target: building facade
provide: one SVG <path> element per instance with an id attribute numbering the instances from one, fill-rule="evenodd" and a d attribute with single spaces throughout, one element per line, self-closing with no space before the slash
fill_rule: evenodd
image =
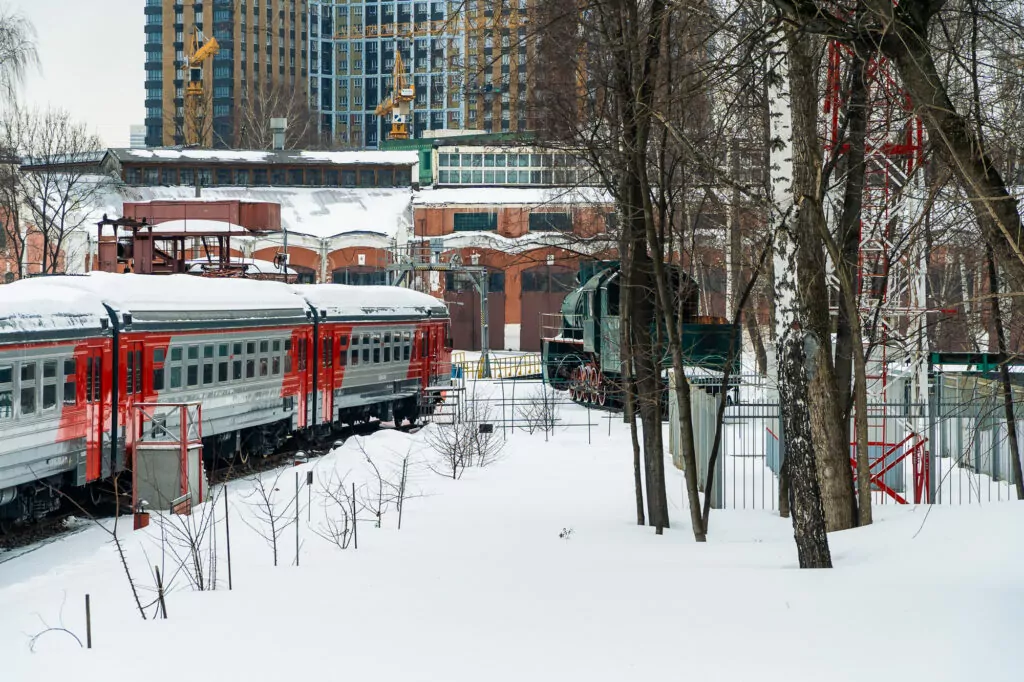
<path id="1" fill-rule="evenodd" d="M 184 3 L 180 0 L 145 0 L 146 147 L 184 144 L 186 72 L 181 69 L 189 55 L 193 26 L 219 43 L 220 51 L 202 65 L 206 119 L 202 146 L 229 148 L 237 145 L 241 105 L 277 87 L 307 100 L 322 134 L 338 147 L 378 148 L 387 135 L 387 122 L 373 112 L 390 95 L 396 50 L 402 55 L 408 77 L 416 92 L 409 126 L 414 138 L 429 130 L 467 129 L 512 133 L 529 129 L 529 70 L 533 54 L 527 26 L 527 0 L 468 1 L 454 4 L 446 0 L 210 0 Z"/>
<path id="2" fill-rule="evenodd" d="M 232 148 L 238 130 L 238 108 L 246 97 L 253 97 L 259 88 L 269 92 L 275 88 L 303 92 L 307 79 L 309 23 L 305 0 L 212 0 L 188 2 L 177 0 L 145 0 L 145 33 L 146 145 L 151 147 L 179 145 L 184 142 L 184 92 L 188 74 L 180 69 L 189 55 L 189 43 L 194 26 L 206 36 L 216 38 L 220 51 L 203 64 L 204 103 L 209 123 L 203 134 L 205 146 Z"/>

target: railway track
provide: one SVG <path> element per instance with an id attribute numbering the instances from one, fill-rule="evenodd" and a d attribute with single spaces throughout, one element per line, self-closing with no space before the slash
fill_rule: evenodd
<path id="1" fill-rule="evenodd" d="M 374 421 L 345 427 L 325 438 L 301 444 L 291 439 L 275 453 L 259 458 L 254 457 L 243 463 L 237 460 L 225 463 L 207 472 L 209 486 L 218 485 L 268 471 L 283 466 L 296 464 L 322 456 L 354 436 L 366 436 L 385 428 L 386 422 Z M 95 520 L 114 517 L 109 504 L 93 507 L 86 505 L 80 508 L 75 503 L 65 500 L 60 511 L 37 522 L 12 528 L 0 528 L 0 564 L 36 550 L 60 539 L 86 529 L 90 520 L 75 521 L 86 513 L 88 519 Z M 422 424 L 389 427 L 407 433 L 414 433 L 422 428 Z M 122 516 L 130 515 L 131 499 L 123 507 Z"/>

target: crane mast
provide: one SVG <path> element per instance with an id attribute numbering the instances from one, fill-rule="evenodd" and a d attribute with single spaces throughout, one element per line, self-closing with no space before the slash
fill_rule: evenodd
<path id="1" fill-rule="evenodd" d="M 203 67 L 206 61 L 218 53 L 220 48 L 216 38 L 207 38 L 197 27 L 193 25 L 189 53 L 180 69 L 187 74 L 187 84 L 185 89 L 184 106 L 183 137 L 186 146 L 201 146 L 207 143 L 208 133 L 206 123 L 209 114 L 202 77 Z"/>
<path id="2" fill-rule="evenodd" d="M 412 103 L 415 98 L 415 86 L 408 81 L 398 42 L 396 40 L 395 59 L 393 77 L 392 94 L 379 104 L 375 111 L 375 115 L 379 117 L 389 115 L 391 124 L 389 135 L 389 139 L 396 140 L 404 140 L 410 138 L 408 126 Z"/>

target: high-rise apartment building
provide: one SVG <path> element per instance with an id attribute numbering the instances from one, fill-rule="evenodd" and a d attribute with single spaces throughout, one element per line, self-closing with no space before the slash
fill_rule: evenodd
<path id="1" fill-rule="evenodd" d="M 357 147 L 377 147 L 387 136 L 388 122 L 373 115 L 378 104 L 390 95 L 396 48 L 400 51 L 416 94 L 412 109 L 411 134 L 420 138 L 425 130 L 462 129 L 513 132 L 527 129 L 527 0 L 324 0 L 310 3 L 310 93 L 322 116 L 323 129 L 329 130 L 337 143 Z"/>
<path id="2" fill-rule="evenodd" d="M 472 129 L 501 133 L 526 130 L 532 48 L 528 45 L 527 0 L 209 0 L 184 3 L 173 0 L 146 0 L 146 143 L 150 146 L 183 144 L 187 73 L 180 69 L 188 57 L 193 25 L 220 44 L 219 52 L 202 65 L 207 124 L 204 146 L 237 146 L 247 121 L 243 111 L 264 93 L 283 90 L 308 102 L 320 132 L 341 147 L 376 148 L 387 136 L 388 120 L 374 115 L 375 108 L 390 95 L 396 50 L 400 50 L 416 94 L 409 128 L 415 138 L 427 130 Z"/>
<path id="3" fill-rule="evenodd" d="M 305 0 L 197 0 L 186 2 L 171 0 L 146 0 L 145 14 L 146 86 L 146 143 L 151 146 L 183 144 L 185 124 L 184 94 L 189 74 L 181 69 L 190 55 L 190 40 L 195 26 L 208 38 L 216 38 L 220 50 L 202 65 L 205 118 L 203 146 L 226 147 L 235 146 L 241 120 L 240 107 L 272 92 L 283 90 L 305 97 L 309 27 Z"/>

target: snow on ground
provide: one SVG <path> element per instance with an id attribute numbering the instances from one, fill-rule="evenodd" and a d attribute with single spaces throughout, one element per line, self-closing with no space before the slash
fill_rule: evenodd
<path id="1" fill-rule="evenodd" d="M 294 567 L 294 526 L 281 535 L 281 566 L 273 568 L 269 549 L 247 525 L 249 481 L 229 485 L 234 591 L 227 591 L 223 523 L 218 524 L 218 591 L 192 592 L 179 575 L 167 599 L 168 621 L 140 621 L 113 549 L 95 526 L 0 564 L 0 652 L 4 680 L 57 679 L 94 680 L 123 679 L 176 680 L 194 673 L 210 679 L 279 680 L 360 679 L 445 680 L 634 680 L 645 679 L 767 680 L 960 679 L 1018 680 L 1017 648 L 1024 632 L 1020 611 L 1024 604 L 1024 506 L 1007 503 L 948 508 L 880 507 L 875 526 L 831 535 L 835 571 L 798 571 L 790 522 L 766 511 L 714 511 L 709 544 L 695 545 L 687 527 L 680 473 L 668 467 L 673 526 L 662 537 L 635 525 L 629 433 L 620 421 L 574 406 L 563 406 L 555 433 L 495 430 L 508 441 L 499 461 L 453 481 L 435 474 L 424 463 L 436 460 L 427 445 L 434 426 L 412 435 L 389 431 L 353 440 L 316 462 L 280 471 L 276 494 L 282 509 L 294 492 L 294 472 L 313 468 L 316 484 L 343 476 L 358 486 L 371 481 L 360 443 L 386 477 L 396 480 L 402 457 L 410 456 L 409 494 L 399 531 L 393 509 L 375 529 L 367 512 L 360 514 L 359 549 L 340 550 L 311 533 L 326 517 L 315 493 L 311 510 L 302 489 L 301 566 Z M 141 583 L 152 585 L 143 568 L 161 562 L 156 524 L 144 532 L 124 531 L 129 560 Z M 94 650 L 86 652 L 61 632 L 46 634 L 30 654 L 29 635 L 60 622 L 84 638 L 83 594 L 92 594 Z M 479 394 L 503 388 L 481 382 Z"/>

